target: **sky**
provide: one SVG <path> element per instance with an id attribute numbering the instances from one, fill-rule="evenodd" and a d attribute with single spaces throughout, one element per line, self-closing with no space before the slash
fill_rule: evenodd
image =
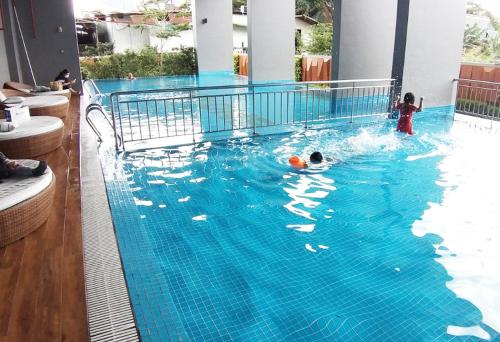
<path id="1" fill-rule="evenodd" d="M 137 5 L 141 3 L 141 0 L 73 0 L 74 5 L 77 16 L 84 11 L 100 10 L 108 12 L 109 11 L 131 11 L 136 9 Z M 496 17 L 500 18 L 500 0 L 472 0 L 478 3 L 496 15 Z M 174 0 L 175 3 L 182 2 L 182 0 Z"/>
<path id="2" fill-rule="evenodd" d="M 116 11 L 118 12 L 123 11 L 121 12 L 133 11 L 137 9 L 137 7 L 143 2 L 140 0 L 73 0 L 76 15 L 86 11 L 91 11 L 98 10 L 106 12 Z M 179 5 L 185 2 L 185 0 L 173 0 L 173 4 Z"/>
<path id="3" fill-rule="evenodd" d="M 500 18 L 500 0 L 475 0 L 474 2 L 478 3 L 486 9 L 493 13 L 497 18 Z"/>

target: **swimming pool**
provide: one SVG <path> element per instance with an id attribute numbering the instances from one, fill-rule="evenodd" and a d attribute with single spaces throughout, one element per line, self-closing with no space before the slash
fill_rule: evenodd
<path id="1" fill-rule="evenodd" d="M 94 80 L 101 93 L 105 95 L 108 95 L 114 92 L 127 91 L 136 91 L 154 89 L 168 89 L 188 87 L 222 86 L 227 85 L 247 84 L 249 80 L 245 77 L 236 75 L 231 72 L 219 72 L 204 72 L 198 75 L 163 76 L 157 77 L 139 77 L 133 80 L 121 79 L 98 79 Z M 108 105 L 107 101 L 105 104 Z"/>
<path id="2" fill-rule="evenodd" d="M 236 138 L 220 142 L 207 142 L 170 149 L 154 149 L 124 154 L 103 162 L 107 189 L 129 291 L 141 338 L 146 341 L 169 340 L 246 340 L 457 340 L 496 339 L 500 330 L 499 261 L 498 248 L 500 219 L 491 190 L 500 188 L 498 177 L 485 179 L 481 172 L 499 172 L 498 161 L 485 158 L 470 146 L 491 152 L 499 138 L 462 124 L 454 124 L 448 110 L 423 113 L 415 119 L 417 135 L 410 137 L 394 133 L 394 121 L 388 121 L 367 126 L 298 131 L 281 135 Z M 319 166 L 302 171 L 292 170 L 287 163 L 288 156 L 295 154 L 307 157 L 314 149 L 333 159 Z"/>

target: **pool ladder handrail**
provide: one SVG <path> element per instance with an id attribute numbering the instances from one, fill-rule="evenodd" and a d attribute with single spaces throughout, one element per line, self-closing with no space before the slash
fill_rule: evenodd
<path id="1" fill-rule="evenodd" d="M 92 111 L 96 111 L 100 113 L 106 120 L 110 126 L 113 130 L 114 134 L 121 144 L 122 140 L 121 136 L 117 133 L 112 122 L 103 106 L 97 103 L 92 103 L 88 105 L 86 109 L 85 118 L 87 122 L 94 132 L 98 138 L 98 141 L 101 142 L 103 141 L 103 137 L 100 131 L 97 127 L 96 125 L 89 116 L 89 115 Z"/>
<path id="2" fill-rule="evenodd" d="M 101 99 L 106 96 L 100 91 L 100 90 L 92 79 L 87 79 L 83 81 L 84 88 L 89 82 L 92 88 L 87 87 L 87 88 L 89 91 L 89 97 L 92 101 L 95 96 L 95 99 L 97 103 L 101 103 Z M 92 90 L 93 90 L 95 95 L 92 95 L 91 89 Z M 95 102 L 94 101 L 91 102 L 93 103 Z"/>
<path id="3" fill-rule="evenodd" d="M 108 113 L 101 104 L 101 100 L 105 96 L 100 90 L 92 79 L 85 79 L 83 84 L 89 91 L 89 96 L 91 103 L 87 106 L 86 111 L 85 117 L 87 122 L 94 132 L 98 138 L 99 143 L 103 141 L 103 137 L 100 131 L 97 126 L 88 115 L 94 110 L 99 112 L 105 119 L 113 130 L 115 136 L 117 140 L 121 145 L 122 139 L 121 137 L 116 131 L 113 123 L 109 117 Z M 90 84 L 92 88 L 86 87 L 87 84 Z M 92 95 L 92 89 L 95 95 Z"/>

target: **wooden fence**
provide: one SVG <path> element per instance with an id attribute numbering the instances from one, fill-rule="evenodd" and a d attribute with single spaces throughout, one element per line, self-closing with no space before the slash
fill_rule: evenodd
<path id="1" fill-rule="evenodd" d="M 331 68 L 332 58 L 329 56 L 302 56 L 302 81 L 327 81 L 331 79 Z M 490 64 L 464 63 L 461 66 L 460 75 L 459 79 L 468 79 L 480 81 L 486 81 L 500 83 L 500 65 Z M 248 54 L 239 54 L 239 74 L 242 75 L 248 76 Z"/>
<path id="2" fill-rule="evenodd" d="M 459 100 L 469 100 L 490 103 L 495 103 L 498 99 L 498 85 L 490 84 L 483 84 L 479 85 L 472 82 L 461 81 L 457 96 Z M 460 72 L 460 79 L 465 80 L 483 81 L 500 83 L 500 65 L 488 64 L 467 63 L 463 63 Z"/>

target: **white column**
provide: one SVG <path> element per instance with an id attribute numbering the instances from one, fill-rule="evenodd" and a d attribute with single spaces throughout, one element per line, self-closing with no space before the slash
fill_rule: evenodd
<path id="1" fill-rule="evenodd" d="M 283 80 L 290 81 L 294 79 L 295 29 L 295 0 L 248 0 L 248 37 L 249 59 L 249 80 L 256 82 L 260 81 Z"/>
<path id="2" fill-rule="evenodd" d="M 390 78 L 392 73 L 397 7 L 397 0 L 335 0 L 334 37 L 334 44 L 332 74 L 332 79 L 356 79 L 379 78 Z"/>
<path id="3" fill-rule="evenodd" d="M 233 71 L 233 36 L 232 13 L 232 0 L 194 0 L 193 13 L 194 40 L 198 58 L 198 67 L 200 72 L 213 71 Z"/>
<path id="4" fill-rule="evenodd" d="M 403 86 L 403 93 L 410 91 L 415 93 L 416 97 L 425 96 L 425 106 L 440 106 L 454 104 L 455 93 L 453 79 L 458 77 L 460 68 L 463 43 L 463 36 L 465 24 L 466 0 L 414 0 L 410 1 L 407 36 L 406 55 L 404 63 Z"/>

